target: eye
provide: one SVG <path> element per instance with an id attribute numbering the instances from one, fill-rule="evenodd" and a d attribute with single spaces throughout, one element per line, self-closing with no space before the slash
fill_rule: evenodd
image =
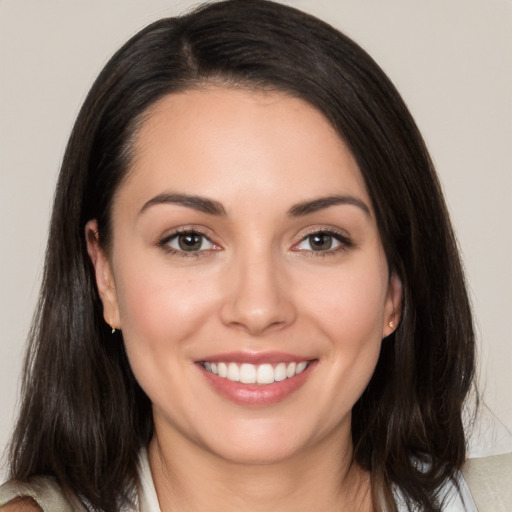
<path id="1" fill-rule="evenodd" d="M 350 241 L 345 237 L 337 233 L 325 231 L 319 231 L 305 236 L 294 248 L 294 250 L 316 252 L 334 252 L 350 246 Z"/>
<path id="2" fill-rule="evenodd" d="M 216 246 L 203 234 L 193 231 L 183 232 L 177 233 L 165 239 L 161 243 L 161 245 L 178 252 L 196 252 L 214 249 Z"/>

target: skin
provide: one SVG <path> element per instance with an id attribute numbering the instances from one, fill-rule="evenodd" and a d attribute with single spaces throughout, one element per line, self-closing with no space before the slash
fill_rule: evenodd
<path id="1" fill-rule="evenodd" d="M 132 370 L 153 404 L 155 435 L 149 449 L 150 465 L 162 510 L 317 510 L 370 509 L 369 477 L 351 461 L 351 410 L 372 376 L 383 338 L 390 334 L 400 315 L 401 286 L 397 276 L 390 275 L 371 204 L 361 173 L 349 150 L 325 118 L 306 102 L 281 93 L 226 89 L 210 87 L 169 95 L 152 107 L 137 135 L 132 165 L 113 202 L 113 237 L 108 254 L 99 246 L 95 221 L 88 222 L 86 235 L 107 322 L 122 331 Z M 234 351 L 259 352 L 282 351 L 316 361 L 304 385 L 276 405 L 251 407 L 236 404 L 218 394 L 206 380 L 197 362 L 209 355 Z M 183 204 L 149 202 L 156 197 L 169 193 L 199 196 L 218 202 L 224 214 L 214 215 Z M 351 198 L 348 203 L 334 204 L 300 216 L 289 214 L 297 204 L 335 195 Z M 205 234 L 199 251 L 179 253 L 178 237 L 170 238 L 178 228 Z M 319 250 L 313 250 L 311 233 L 335 232 Z"/>
<path id="2" fill-rule="evenodd" d="M 30 498 L 17 498 L 1 508 L 2 512 L 42 512 L 42 509 Z"/>

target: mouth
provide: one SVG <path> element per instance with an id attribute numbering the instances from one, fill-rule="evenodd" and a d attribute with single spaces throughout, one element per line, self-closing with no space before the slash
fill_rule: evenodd
<path id="1" fill-rule="evenodd" d="M 239 382 L 243 384 L 249 384 L 268 385 L 290 379 L 302 373 L 309 365 L 309 361 L 280 362 L 276 364 L 265 363 L 257 365 L 249 363 L 223 362 L 214 362 L 204 361 L 200 363 L 206 371 L 221 378 L 234 382 Z"/>
<path id="2" fill-rule="evenodd" d="M 277 353 L 255 354 L 232 353 L 210 357 L 196 362 L 206 381 L 216 393 L 234 403 L 243 406 L 255 406 L 264 407 L 279 403 L 298 391 L 307 381 L 319 359 L 305 359 L 300 357 Z"/>

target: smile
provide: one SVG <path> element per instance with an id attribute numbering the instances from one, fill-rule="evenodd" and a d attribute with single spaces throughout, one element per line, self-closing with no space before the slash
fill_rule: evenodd
<path id="1" fill-rule="evenodd" d="M 260 407 L 265 407 L 277 404 L 295 394 L 309 379 L 319 362 L 317 358 L 274 351 L 255 353 L 240 351 L 211 355 L 196 361 L 196 365 L 201 371 L 205 380 L 213 391 L 232 402 L 241 406 Z"/>
<path id="2" fill-rule="evenodd" d="M 206 361 L 201 363 L 206 371 L 219 377 L 235 382 L 239 382 L 243 384 L 254 384 L 267 385 L 276 382 L 281 382 L 300 374 L 308 367 L 308 361 L 292 362 L 287 363 L 281 362 L 274 365 L 267 363 L 258 365 L 247 363 L 239 364 L 235 362 L 210 362 Z"/>

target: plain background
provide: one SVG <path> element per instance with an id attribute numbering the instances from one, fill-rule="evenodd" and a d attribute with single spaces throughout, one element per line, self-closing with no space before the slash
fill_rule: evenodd
<path id="1" fill-rule="evenodd" d="M 441 178 L 465 263 L 476 319 L 480 351 L 480 382 L 487 405 L 512 430 L 512 225 L 512 1 L 506 0 L 291 0 L 286 2 L 323 18 L 352 37 L 374 57 L 393 80 L 409 106 L 427 142 Z M 13 424 L 24 343 L 38 294 L 53 190 L 66 141 L 80 105 L 92 81 L 114 51 L 136 31 L 155 19 L 180 13 L 198 2 L 169 0 L 0 0 L 0 324 L 2 331 L 0 346 L 0 449 L 5 446 Z"/>

